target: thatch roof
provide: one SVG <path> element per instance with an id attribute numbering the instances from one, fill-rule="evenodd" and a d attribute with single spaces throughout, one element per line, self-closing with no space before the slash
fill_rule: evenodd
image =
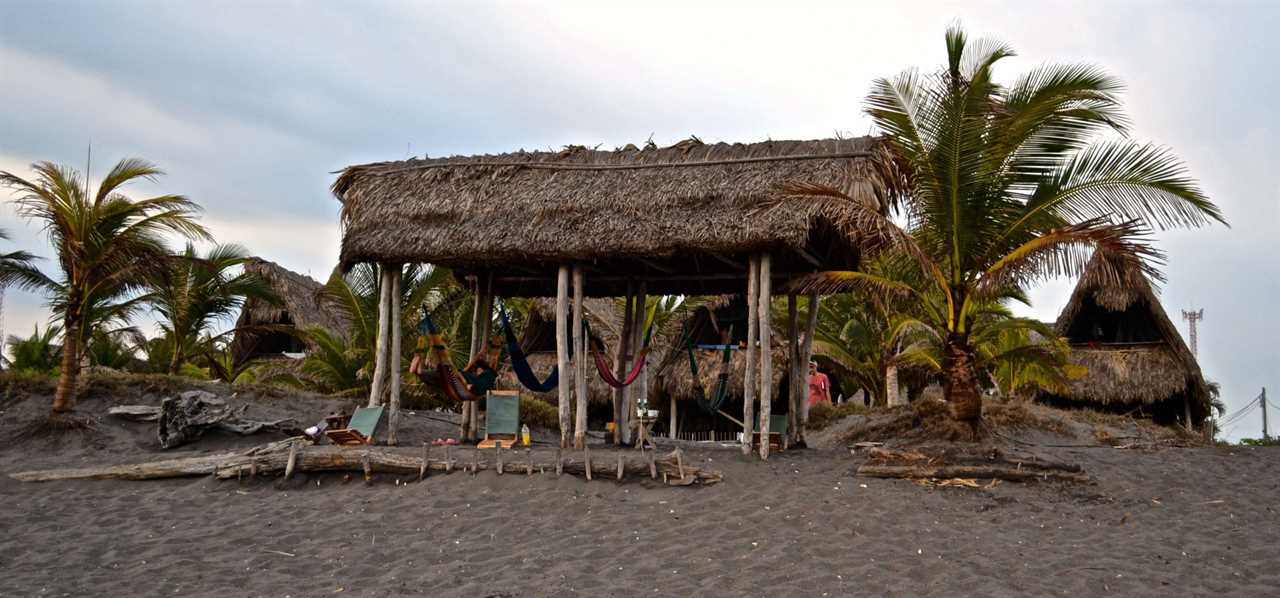
<path id="1" fill-rule="evenodd" d="M 347 167 L 332 186 L 342 205 L 343 238 L 340 259 L 344 267 L 367 261 L 424 262 L 448 266 L 460 275 L 486 270 L 495 271 L 494 291 L 501 296 L 554 296 L 556 264 L 572 261 L 587 262 L 587 293 L 596 296 L 622 296 L 625 285 L 641 274 L 649 281 L 650 294 L 715 294 L 743 291 L 746 254 L 761 250 L 775 251 L 774 275 L 856 267 L 857 249 L 847 237 L 834 233 L 820 209 L 796 203 L 761 209 L 783 183 L 825 184 L 873 202 L 884 202 L 888 189 L 871 158 L 881 145 L 873 138 L 704 144 L 694 139 L 666 148 L 628 146 L 611 152 L 572 146 L 560 152 L 529 152 L 378 163 Z"/>
<path id="2" fill-rule="evenodd" d="M 339 334 L 347 334 L 350 324 L 346 317 L 322 299 L 323 285 L 307 276 L 291 271 L 275 263 L 259 258 L 255 258 L 244 265 L 244 269 L 263 278 L 281 299 L 281 304 L 275 305 L 253 297 L 246 301 L 236 322 L 236 327 L 292 327 L 300 329 L 312 326 L 319 326 Z M 237 332 L 230 347 L 237 359 L 243 359 L 255 354 L 261 342 L 270 334 L 251 330 Z"/>
<path id="3" fill-rule="evenodd" d="M 1210 407 L 1208 388 L 1198 363 L 1165 311 L 1146 277 L 1139 271 L 1131 269 L 1120 272 L 1120 277 L 1104 274 L 1103 256 L 1095 256 L 1087 266 L 1069 301 L 1055 324 L 1055 333 L 1068 339 L 1072 347 L 1072 362 L 1087 369 L 1086 376 L 1071 381 L 1068 400 L 1110 406 L 1153 405 L 1173 400 L 1178 404 L 1165 407 L 1180 413 L 1182 397 L 1187 395 L 1191 402 L 1193 420 L 1198 422 L 1208 415 Z"/>

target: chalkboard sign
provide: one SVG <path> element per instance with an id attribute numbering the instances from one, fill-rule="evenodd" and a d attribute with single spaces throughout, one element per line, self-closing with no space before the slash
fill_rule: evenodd
<path id="1" fill-rule="evenodd" d="M 502 434 L 515 435 L 519 433 L 519 394 L 515 391 L 490 391 L 486 396 L 486 435 Z"/>

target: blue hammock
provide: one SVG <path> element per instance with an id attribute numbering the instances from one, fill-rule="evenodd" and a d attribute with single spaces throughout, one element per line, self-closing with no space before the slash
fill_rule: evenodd
<path id="1" fill-rule="evenodd" d="M 512 368 L 521 384 L 532 392 L 543 393 L 553 390 L 558 386 L 558 366 L 554 367 L 545 381 L 540 381 L 532 369 L 525 354 L 521 348 L 519 340 L 513 332 L 509 318 L 504 308 L 500 306 L 500 313 L 509 356 Z"/>

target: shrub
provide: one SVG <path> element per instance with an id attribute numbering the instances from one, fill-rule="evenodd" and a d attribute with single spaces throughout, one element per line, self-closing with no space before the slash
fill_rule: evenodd
<path id="1" fill-rule="evenodd" d="M 864 415 L 872 413 L 873 409 L 867 407 L 859 402 L 850 401 L 837 405 L 833 405 L 829 403 L 819 403 L 809 407 L 808 429 L 819 430 L 824 429 L 837 420 L 853 415 Z"/>
<path id="2" fill-rule="evenodd" d="M 551 430 L 559 430 L 559 419 L 558 408 L 546 401 L 521 395 L 520 400 L 520 412 L 521 422 L 528 425 L 532 428 L 536 427 Z"/>

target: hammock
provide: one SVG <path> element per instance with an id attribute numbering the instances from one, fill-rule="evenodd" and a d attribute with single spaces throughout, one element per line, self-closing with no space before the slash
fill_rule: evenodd
<path id="1" fill-rule="evenodd" d="M 695 402 L 700 408 L 709 414 L 717 414 L 728 400 L 728 365 L 731 359 L 732 346 L 726 340 L 723 351 L 714 394 L 711 399 L 707 399 L 705 390 L 701 384 L 698 366 L 693 343 L 691 336 L 688 340 L 687 348 L 694 385 L 693 389 Z M 732 339 L 732 327 L 730 327 L 725 336 Z"/>
<path id="2" fill-rule="evenodd" d="M 428 312 L 424 309 L 423 318 L 419 324 L 419 337 L 416 351 L 421 354 L 429 347 L 437 363 L 434 372 L 417 371 L 417 375 L 425 383 L 439 387 L 450 399 L 458 401 L 476 401 L 482 399 L 495 386 L 496 374 L 492 371 L 475 374 L 465 372 L 459 373 L 452 365 L 447 347 L 434 323 L 430 318 Z"/>
<path id="3" fill-rule="evenodd" d="M 521 384 L 530 391 L 538 393 L 548 392 L 558 387 L 558 366 L 554 366 L 546 379 L 540 381 L 532 369 L 527 359 L 527 355 L 521 349 L 519 340 L 513 332 L 509 318 L 504 308 L 500 306 L 500 312 L 507 348 L 507 352 L 510 358 L 512 368 Z"/>
<path id="4" fill-rule="evenodd" d="M 602 351 L 593 346 L 591 351 L 598 373 L 603 381 L 611 387 L 620 389 L 630 385 L 638 378 L 645 364 L 652 332 L 652 325 L 645 333 L 641 349 L 635 358 L 629 372 L 623 380 L 618 380 L 613 372 L 613 368 Z M 585 334 L 590 340 L 590 331 L 589 324 L 584 321 Z M 591 346 L 589 340 L 587 346 Z"/>

